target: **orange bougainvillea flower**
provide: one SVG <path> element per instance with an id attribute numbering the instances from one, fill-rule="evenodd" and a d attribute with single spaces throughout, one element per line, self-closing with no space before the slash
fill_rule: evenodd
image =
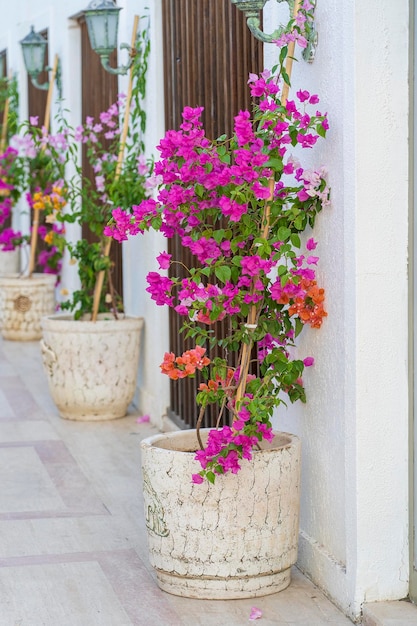
<path id="1" fill-rule="evenodd" d="M 170 379 L 175 380 L 189 376 L 193 376 L 196 370 L 201 370 L 205 367 L 210 364 L 210 359 L 204 356 L 206 349 L 196 345 L 196 348 L 185 352 L 180 357 L 175 357 L 175 353 L 165 353 L 163 362 L 160 366 L 161 372 L 168 375 Z"/>
<path id="2" fill-rule="evenodd" d="M 325 290 L 318 287 L 316 281 L 306 280 L 302 280 L 300 286 L 305 291 L 305 295 L 302 297 L 296 297 L 294 302 L 289 308 L 289 315 L 297 315 L 303 323 L 308 323 L 313 328 L 320 328 L 323 318 L 327 316 L 327 313 L 324 309 L 323 303 L 325 299 Z"/>

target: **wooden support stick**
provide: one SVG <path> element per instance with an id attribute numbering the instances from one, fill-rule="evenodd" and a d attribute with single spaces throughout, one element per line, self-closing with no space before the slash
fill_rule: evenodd
<path id="1" fill-rule="evenodd" d="M 293 61 L 295 50 L 295 40 L 289 43 L 288 48 L 288 52 L 285 70 L 290 80 L 292 71 Z M 282 105 L 286 104 L 288 97 L 290 84 L 284 83 L 281 101 Z M 301 3 L 301 0 L 296 0 L 294 6 L 293 17 L 295 19 L 299 11 Z"/>
<path id="2" fill-rule="evenodd" d="M 5 102 L 5 106 L 4 108 L 3 115 L 2 132 L 0 146 L 0 153 L 3 154 L 5 150 L 6 146 L 7 136 L 8 122 L 10 103 L 10 97 L 8 96 Z M 7 84 L 9 90 L 9 84 L 12 78 L 11 73 L 8 78 L 8 82 Z"/>
<path id="3" fill-rule="evenodd" d="M 31 276 L 35 268 L 35 263 L 38 235 L 39 219 L 40 209 L 33 209 L 33 216 L 31 237 L 30 250 L 30 255 L 28 275 Z M 56 75 L 58 64 L 58 55 L 55 55 L 54 63 L 49 83 L 46 107 L 45 109 L 44 126 L 48 132 L 50 123 L 50 115 L 53 91 Z"/>
<path id="4" fill-rule="evenodd" d="M 240 363 L 239 381 L 235 399 L 237 405 L 243 397 L 245 393 L 249 370 L 250 358 L 253 345 L 253 341 L 251 339 L 250 342 L 243 344 Z M 266 203 L 262 223 L 262 236 L 266 239 L 268 235 L 270 224 L 270 206 L 273 198 L 275 182 L 272 177 L 269 182 L 269 197 Z M 291 77 L 295 47 L 295 41 L 290 41 L 288 48 L 288 53 L 285 70 L 290 80 Z M 248 329 L 253 330 L 257 322 L 258 310 L 255 304 L 250 309 L 247 321 Z M 289 85 L 284 82 L 281 101 L 284 106 L 287 102 L 289 91 Z M 295 19 L 301 4 L 301 0 L 296 0 L 293 15 Z"/>
<path id="5" fill-rule="evenodd" d="M 130 111 L 132 94 L 134 65 L 132 64 L 130 68 L 124 120 L 120 143 L 115 175 L 115 182 L 119 179 L 121 172 L 123 161 L 126 142 L 129 124 Z M 103 286 L 105 274 L 105 270 L 101 270 L 98 274 L 95 284 L 92 315 L 92 321 L 96 321 L 98 316 L 101 294 Z M 137 35 L 139 20 L 137 14 L 134 18 L 134 23 L 132 32 L 131 49 L 135 50 Z M 106 238 L 103 251 L 103 256 L 108 257 L 110 253 L 112 240 L 111 238 Z"/>

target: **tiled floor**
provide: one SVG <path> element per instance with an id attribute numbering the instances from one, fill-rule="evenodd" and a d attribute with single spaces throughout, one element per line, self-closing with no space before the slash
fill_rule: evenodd
<path id="1" fill-rule="evenodd" d="M 148 563 L 139 474 L 139 440 L 155 431 L 148 424 L 137 424 L 135 413 L 121 420 L 99 423 L 78 423 L 60 419 L 49 395 L 37 344 L 0 341 L 0 626 L 224 626 L 238 626 L 249 623 L 250 607 L 255 606 L 262 610 L 262 618 L 255 622 L 261 626 L 291 625 L 296 626 L 347 625 L 352 624 L 320 592 L 294 568 L 292 585 L 282 593 L 253 600 L 219 601 L 201 601 L 176 597 L 159 591 Z"/>

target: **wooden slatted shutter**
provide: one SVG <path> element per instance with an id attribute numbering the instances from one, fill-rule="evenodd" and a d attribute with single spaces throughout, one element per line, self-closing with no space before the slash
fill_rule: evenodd
<path id="1" fill-rule="evenodd" d="M 88 115 L 98 120 L 100 112 L 108 109 L 117 100 L 118 90 L 118 77 L 109 73 L 102 67 L 99 55 L 91 49 L 85 19 L 80 19 L 81 33 L 82 63 L 82 117 L 83 123 Z M 122 245 L 113 245 L 111 251 L 111 258 L 114 264 L 113 273 L 113 281 L 116 292 L 123 298 Z M 93 181 L 95 176 L 92 168 L 86 158 L 86 153 L 84 149 L 82 163 L 83 175 Z M 94 236 L 89 229 L 87 223 L 82 226 L 82 237 L 88 241 L 94 241 Z M 110 66 L 117 66 L 117 54 L 115 50 L 110 58 Z"/>
<path id="2" fill-rule="evenodd" d="M 258 73 L 263 69 L 263 46 L 250 34 L 242 13 L 228 0 L 163 0 L 164 32 L 164 73 L 167 128 L 178 128 L 181 123 L 181 113 L 185 105 L 204 107 L 203 120 L 207 136 L 215 138 L 225 133 L 231 135 L 233 128 L 233 118 L 240 110 L 250 107 L 250 95 L 247 82 L 249 72 Z M 199 382 L 198 378 L 171 382 L 171 403 L 169 415 L 174 422 L 185 428 L 195 426 L 197 415 L 195 396 Z M 177 355 L 191 347 L 179 333 L 182 318 L 170 309 L 170 350 Z M 170 251 L 177 259 L 180 254 L 185 265 L 189 266 L 195 262 L 188 251 L 181 247 L 179 241 L 170 240 Z M 204 426 L 213 426 L 217 412 L 208 410 Z M 215 333 L 225 334 L 226 328 L 220 322 Z"/>

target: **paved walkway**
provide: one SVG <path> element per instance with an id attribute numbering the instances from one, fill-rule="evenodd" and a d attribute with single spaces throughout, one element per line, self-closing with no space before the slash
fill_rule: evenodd
<path id="1" fill-rule="evenodd" d="M 201 601 L 175 597 L 159 590 L 148 562 L 139 473 L 139 440 L 156 431 L 148 424 L 138 424 L 134 413 L 125 419 L 104 423 L 78 423 L 60 419 L 48 392 L 37 342 L 17 343 L 0 340 L 0 626 L 237 626 L 254 623 L 264 626 L 320 626 L 325 625 L 342 626 L 351 624 L 295 567 L 291 586 L 281 593 L 253 600 L 217 601 Z M 262 618 L 253 623 L 248 621 L 253 605 L 262 610 Z"/>

